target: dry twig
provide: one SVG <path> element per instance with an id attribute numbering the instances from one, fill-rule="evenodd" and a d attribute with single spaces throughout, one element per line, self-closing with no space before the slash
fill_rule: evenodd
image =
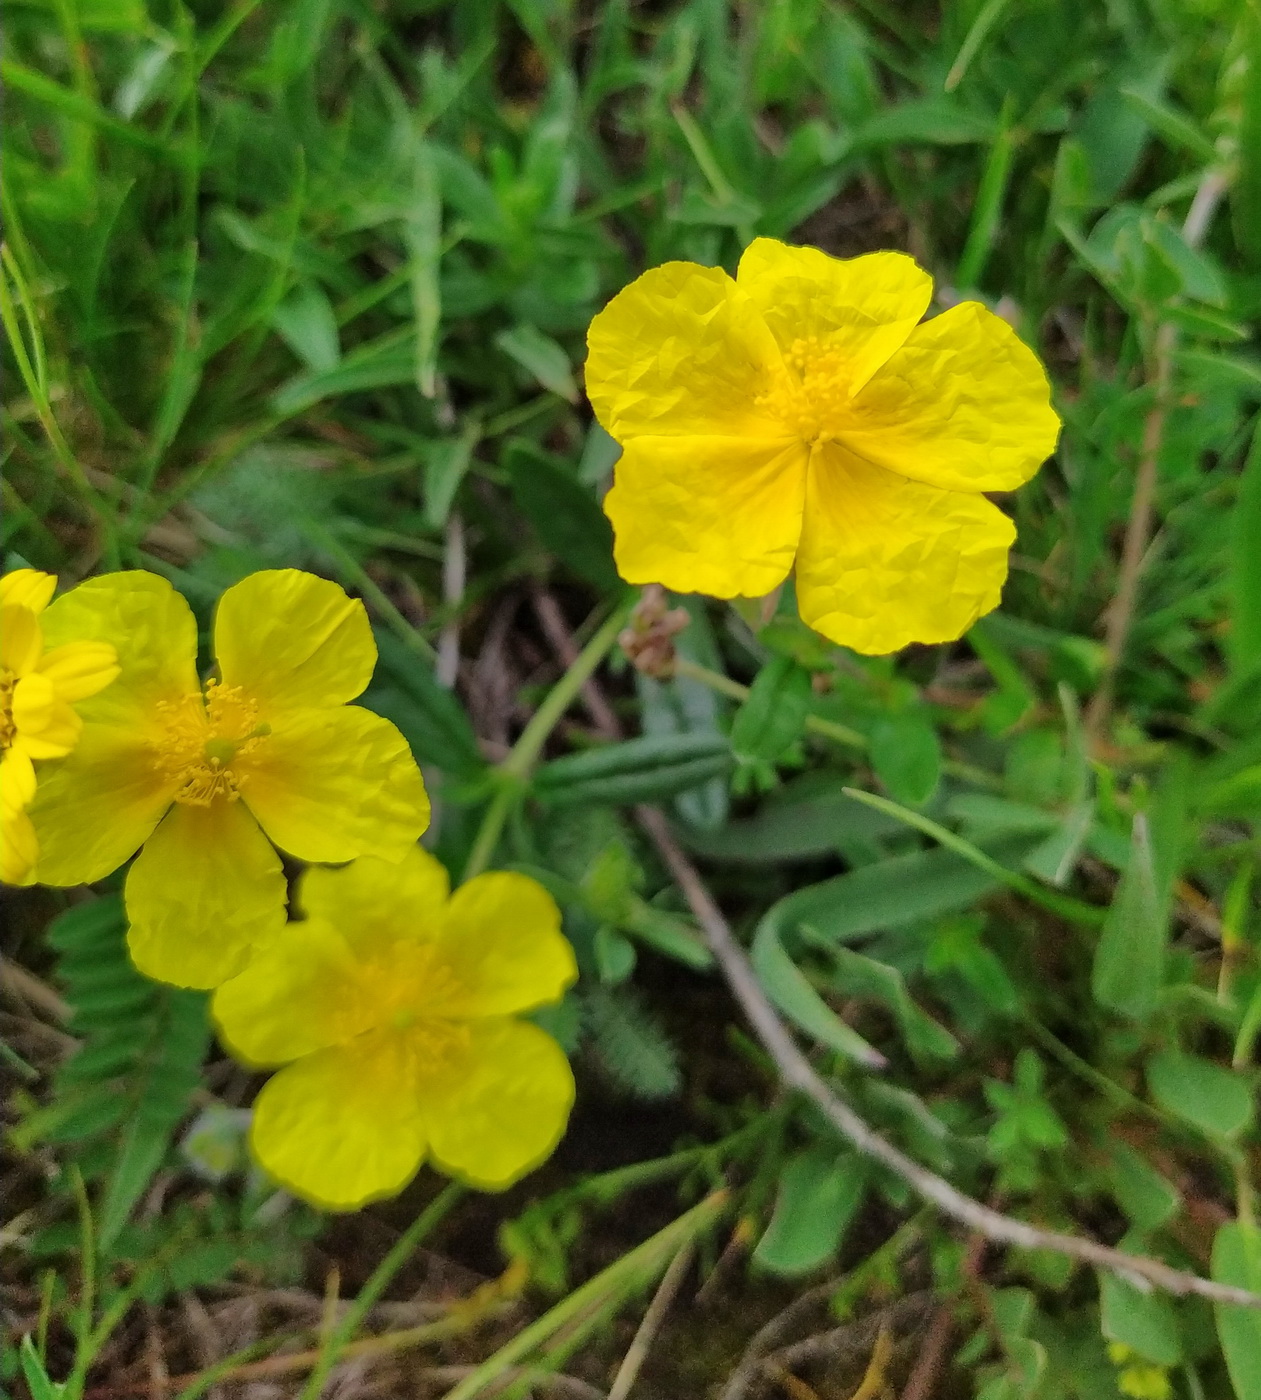
<path id="1" fill-rule="evenodd" d="M 765 996 L 748 959 L 699 874 L 676 841 L 661 810 L 641 805 L 636 813 L 685 896 L 735 996 L 786 1084 L 812 1100 L 832 1125 L 860 1152 L 885 1166 L 946 1215 L 997 1244 L 1055 1252 L 1118 1275 L 1141 1289 L 1154 1287 L 1178 1296 L 1195 1295 L 1216 1302 L 1261 1309 L 1261 1294 L 1207 1280 L 1145 1256 L 1127 1254 L 1090 1239 L 1042 1229 L 999 1212 L 962 1193 L 943 1178 L 921 1166 L 876 1132 L 820 1078 Z"/>

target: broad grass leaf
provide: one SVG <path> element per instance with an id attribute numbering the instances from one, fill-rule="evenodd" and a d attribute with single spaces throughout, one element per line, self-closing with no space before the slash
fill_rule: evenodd
<path id="1" fill-rule="evenodd" d="M 1215 1307 L 1217 1329 L 1236 1400 L 1261 1400 L 1261 1310 L 1218 1303 Z M 1224 1224 L 1216 1235 L 1212 1253 L 1211 1274 L 1214 1281 L 1261 1293 L 1261 1228 L 1243 1221 Z"/>
<path id="2" fill-rule="evenodd" d="M 577 402 L 578 392 L 568 354 L 558 342 L 531 325 L 523 323 L 502 332 L 495 337 L 495 344 L 548 390 L 571 402 Z"/>

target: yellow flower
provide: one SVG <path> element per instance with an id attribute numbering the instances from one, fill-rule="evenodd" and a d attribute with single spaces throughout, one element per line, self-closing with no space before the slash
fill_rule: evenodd
<path id="1" fill-rule="evenodd" d="M 427 1156 L 439 1168 L 483 1188 L 502 1189 L 548 1157 L 564 1131 L 575 1088 L 566 1057 L 553 1039 L 517 1014 L 557 1000 L 577 975 L 573 954 L 560 931 L 559 910 L 545 890 L 522 874 L 494 873 L 478 876 L 450 895 L 446 870 L 417 846 L 395 867 L 368 856 L 339 869 L 311 869 L 302 876 L 297 897 L 307 920 L 287 925 L 260 947 L 245 971 L 216 990 L 212 1009 L 223 1040 L 237 1055 L 251 1064 L 287 1064 L 262 1089 L 255 1105 L 251 1141 L 256 1158 L 272 1176 L 298 1194 L 326 1208 L 346 1210 L 400 1191 Z"/>
<path id="2" fill-rule="evenodd" d="M 721 269 L 674 261 L 647 272 L 615 297 L 590 326 L 587 390 L 598 419 L 624 449 L 604 506 L 614 526 L 617 567 L 626 580 L 725 597 L 765 595 L 784 581 L 793 564 L 802 619 L 831 639 L 865 653 L 887 653 L 908 643 L 952 640 L 998 603 L 1015 528 L 981 492 L 1012 490 L 1031 477 L 1054 447 L 1058 426 L 1041 364 L 1003 321 L 976 303 L 963 303 L 920 325 L 931 296 L 931 279 L 907 256 L 886 251 L 846 261 L 762 237 L 746 249 L 734 280 Z"/>
<path id="3" fill-rule="evenodd" d="M 82 724 L 72 705 L 100 691 L 119 674 L 113 647 L 98 642 L 69 641 L 46 651 L 42 619 L 56 585 L 56 577 L 31 569 L 19 569 L 0 578 L 0 880 L 15 884 L 25 881 L 38 856 L 37 838 L 26 809 L 37 792 L 34 761 L 62 757 L 74 748 Z M 52 617 L 61 605 L 57 603 L 47 616 Z"/>
<path id="4" fill-rule="evenodd" d="M 122 674 L 109 690 L 82 708 L 82 738 L 73 755 L 51 768 L 30 811 L 41 846 L 36 878 L 49 885 L 72 885 L 101 879 L 144 845 L 124 885 L 131 956 L 142 972 L 177 985 L 211 988 L 241 970 L 253 942 L 284 927 L 287 883 L 275 847 L 303 861 L 343 862 L 370 851 L 397 862 L 427 826 L 429 807 L 419 771 L 399 730 L 380 716 L 347 703 L 364 691 L 377 653 L 365 609 L 332 582 L 292 569 L 256 573 L 224 592 L 217 609 L 213 633 L 219 676 L 201 685 L 196 668 L 197 626 L 187 603 L 164 579 L 143 571 L 109 574 L 80 585 L 48 611 L 48 635 L 64 635 L 95 638 L 115 645 Z"/>

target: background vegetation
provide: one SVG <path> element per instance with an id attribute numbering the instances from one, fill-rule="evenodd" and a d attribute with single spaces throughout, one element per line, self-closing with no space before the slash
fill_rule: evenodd
<path id="1" fill-rule="evenodd" d="M 571 1395 L 983 1396 L 987 1400 L 1261 1397 L 1261 1315 L 1146 1291 L 1049 1253 L 1005 1251 L 958 1230 L 778 1087 L 632 804 L 660 802 L 821 1073 L 906 1153 L 1007 1213 L 1260 1289 L 1254 1047 L 1261 1019 L 1257 860 L 1261 845 L 1261 451 L 1250 449 L 1261 392 L 1261 18 L 1255 0 L 686 0 L 686 4 L 549 0 L 11 0 L 4 76 L 5 567 L 25 561 L 73 581 L 97 569 L 144 566 L 172 578 L 206 622 L 220 590 L 253 569 L 292 564 L 334 576 L 369 604 L 382 654 L 369 702 L 404 729 L 436 795 L 435 850 L 458 873 L 472 850 L 534 872 L 558 894 L 583 968 L 580 986 L 547 1022 L 575 1054 L 581 1094 L 570 1134 L 551 1163 L 503 1198 L 445 1195 L 427 1172 L 399 1200 L 347 1219 L 320 1218 L 259 1178 L 241 1146 L 254 1081 L 213 1044 L 202 996 L 149 985 L 126 962 L 116 883 L 90 894 L 4 891 L 1 1388 L 55 1396 Z M 940 304 L 975 295 L 1008 315 L 1049 364 L 1066 427 L 1056 459 L 1005 506 L 1020 528 L 1004 605 L 959 643 L 871 661 L 829 646 L 797 622 L 791 596 L 746 608 L 689 600 L 677 679 L 638 676 L 617 651 L 579 693 L 573 657 L 624 602 L 598 501 L 616 454 L 580 393 L 584 327 L 606 298 L 644 267 L 675 257 L 728 265 L 757 233 L 847 254 L 900 247 L 934 272 Z M 844 795 L 849 786 L 893 801 L 879 810 Z"/>

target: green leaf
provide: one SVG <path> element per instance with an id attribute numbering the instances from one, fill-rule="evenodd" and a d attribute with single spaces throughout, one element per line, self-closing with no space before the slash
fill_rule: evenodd
<path id="1" fill-rule="evenodd" d="M 19 1357 L 23 1374 L 30 1389 L 32 1400 L 60 1400 L 66 1390 L 66 1384 L 51 1381 L 29 1334 L 23 1336 L 19 1350 Z"/>
<path id="2" fill-rule="evenodd" d="M 902 973 L 892 966 L 837 945 L 824 943 L 825 948 L 835 968 L 834 989 L 846 997 L 868 998 L 879 1002 L 892 1012 L 911 1054 L 918 1060 L 947 1060 L 957 1056 L 960 1047 L 954 1036 L 917 1006 L 908 993 Z"/>
<path id="3" fill-rule="evenodd" d="M 793 660 L 781 656 L 774 658 L 759 670 L 747 697 L 734 717 L 730 737 L 731 749 L 738 761 L 745 763 L 773 763 L 780 759 L 788 748 L 802 738 L 812 693 L 810 674 Z"/>
<path id="4" fill-rule="evenodd" d="M 866 1184 L 862 1164 L 851 1154 L 838 1155 L 835 1145 L 822 1143 L 795 1156 L 783 1169 L 771 1221 L 753 1253 L 754 1260 L 772 1272 L 787 1276 L 801 1275 L 821 1266 L 836 1253 L 865 1196 Z"/>
<path id="5" fill-rule="evenodd" d="M 685 733 L 672 735 L 646 736 L 565 756 L 539 767 L 534 777 L 533 790 L 540 799 L 551 804 L 597 803 L 615 805 L 658 800 L 699 785 L 728 770 L 731 760 L 728 745 L 723 736 L 701 733 Z"/>
<path id="6" fill-rule="evenodd" d="M 612 556 L 613 542 L 612 528 L 589 488 L 584 487 L 571 473 L 528 444 L 515 441 L 504 453 L 504 463 L 511 476 L 514 502 L 533 525 L 542 543 L 562 564 L 606 594 L 621 587 Z"/>
<path id="7" fill-rule="evenodd" d="M 1231 626 L 1229 641 L 1232 670 L 1236 678 L 1253 674 L 1261 663 L 1261 423 L 1260 419 L 1253 433 L 1251 448 L 1239 479 L 1231 527 Z M 1261 21 L 1255 26 L 1261 33 Z M 1256 103 L 1261 109 L 1261 97 Z"/>
<path id="8" fill-rule="evenodd" d="M 1154 1291 L 1142 1292 L 1126 1281 L 1112 1274 L 1101 1277 L 1101 1330 L 1107 1339 L 1127 1346 L 1152 1363 L 1163 1366 L 1175 1366 L 1182 1360 L 1182 1350 L 1175 1314 L 1167 1296 Z"/>
<path id="9" fill-rule="evenodd" d="M 911 806 L 922 806 L 932 797 L 940 780 L 942 756 L 940 743 L 935 729 L 923 711 L 911 709 L 877 719 L 870 732 L 869 756 L 877 775 L 890 794 L 898 801 Z"/>
<path id="10" fill-rule="evenodd" d="M 1261 1400 L 1261 1311 L 1236 1305 L 1216 1304 L 1215 1310 L 1218 1333 L 1236 1400 Z M 1224 1224 L 1216 1235 L 1212 1252 L 1211 1275 L 1216 1282 L 1248 1289 L 1261 1294 L 1261 1227 L 1241 1221 Z"/>
<path id="11" fill-rule="evenodd" d="M 532 325 L 522 323 L 495 336 L 495 344 L 528 372 L 545 388 L 571 402 L 578 402 L 578 389 L 572 373 L 569 355 L 559 343 Z"/>
<path id="12" fill-rule="evenodd" d="M 858 1063 L 878 1069 L 888 1064 L 885 1057 L 835 1014 L 796 965 L 783 946 L 769 915 L 760 924 L 752 949 L 752 962 L 762 987 L 775 1006 L 799 1028 L 819 1041 Z"/>
<path id="13" fill-rule="evenodd" d="M 374 629 L 379 655 L 379 676 L 363 699 L 367 706 L 398 725 L 419 763 L 468 779 L 479 775 L 486 766 L 467 714 L 456 697 L 439 683 L 429 663 L 392 634 L 382 629 Z"/>
<path id="14" fill-rule="evenodd" d="M 1154 1100 L 1165 1111 L 1187 1121 L 1211 1137 L 1230 1138 L 1243 1131 L 1253 1121 L 1253 1098 L 1250 1086 L 1244 1076 L 1197 1056 L 1167 1049 L 1158 1052 L 1148 1060 L 1146 1070 L 1148 1086 Z"/>
<path id="15" fill-rule="evenodd" d="M 949 145 L 962 144 L 989 144 L 994 138 L 995 124 L 992 118 L 980 116 L 952 99 L 936 96 L 911 99 L 884 109 L 860 125 L 854 136 L 854 146 L 870 148 L 908 144 Z"/>
<path id="16" fill-rule="evenodd" d="M 1115 1143 L 1106 1171 L 1112 1194 L 1137 1230 L 1152 1231 L 1164 1224 L 1177 1212 L 1181 1202 L 1179 1191 L 1141 1155 L 1126 1143 Z"/>
<path id="17" fill-rule="evenodd" d="M 341 355 L 337 323 L 331 303 L 322 288 L 315 282 L 308 281 L 301 284 L 272 311 L 271 324 L 292 351 L 311 372 L 320 373 L 331 371 L 340 363 Z"/>
<path id="18" fill-rule="evenodd" d="M 1167 921 L 1162 916 L 1147 817 L 1139 812 L 1133 819 L 1130 858 L 1102 928 L 1093 963 L 1092 990 L 1097 1002 L 1135 1020 L 1147 1020 L 1157 1007 L 1163 982 L 1167 937 Z"/>
<path id="19" fill-rule="evenodd" d="M 733 821 L 713 831 L 688 826 L 680 833 L 690 849 L 705 859 L 757 864 L 806 859 L 835 852 L 851 840 L 866 843 L 899 830 L 898 821 L 852 802 L 845 793 L 843 781 L 831 774 L 816 772 L 797 776 L 769 793 L 753 816 Z"/>
<path id="20" fill-rule="evenodd" d="M 652 1015 L 645 1010 L 633 988 L 623 986 L 614 992 L 601 986 L 592 989 L 585 998 L 586 1021 L 601 1061 L 618 1084 L 635 1096 L 647 1100 L 657 1100 L 672 1097 L 678 1092 L 682 1082 L 676 1049 Z"/>

